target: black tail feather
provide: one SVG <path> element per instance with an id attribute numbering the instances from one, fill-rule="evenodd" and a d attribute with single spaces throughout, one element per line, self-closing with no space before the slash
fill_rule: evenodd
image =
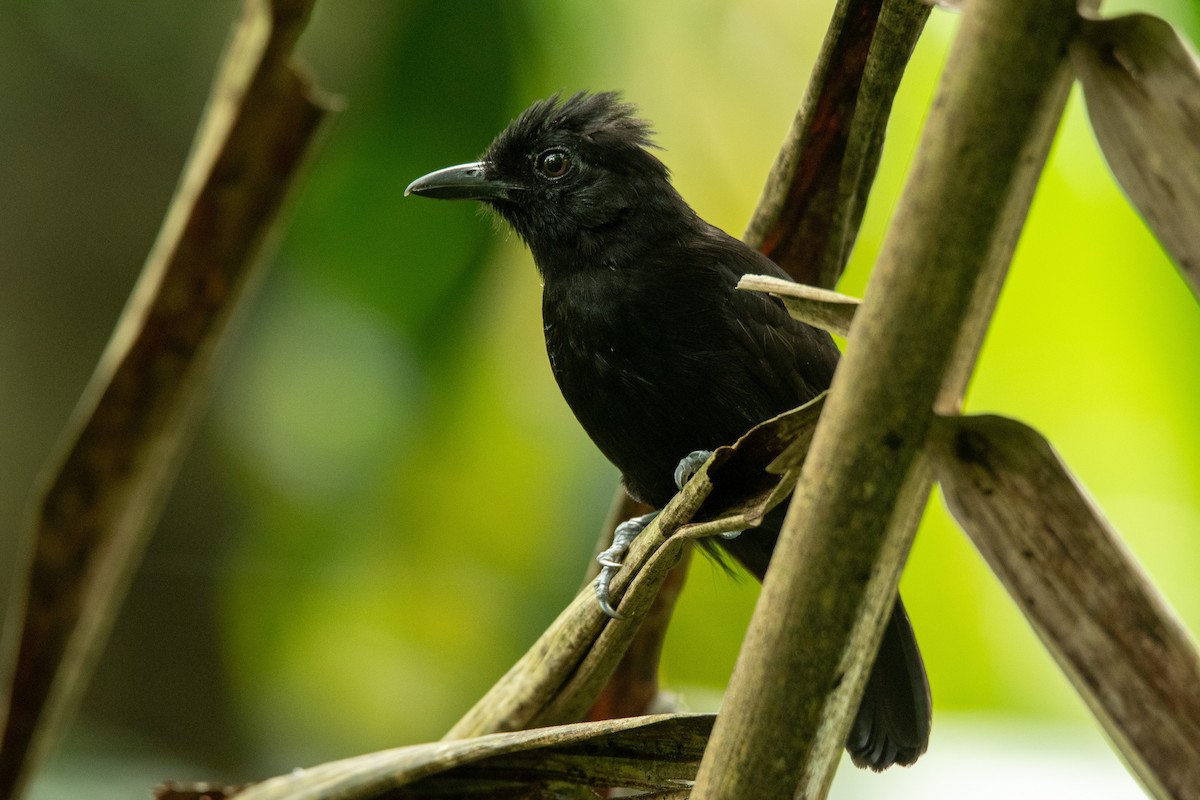
<path id="1" fill-rule="evenodd" d="M 926 751 L 931 731 L 931 699 L 928 680 L 912 627 L 901 600 L 897 595 L 895 605 L 882 637 L 877 656 L 866 683 L 864 694 L 847 739 L 846 748 L 856 766 L 880 771 L 894 765 L 911 765 Z M 768 514 L 761 528 L 749 530 L 732 540 L 717 540 L 718 544 L 760 580 L 765 574 L 786 507 L 786 502 Z"/>
<path id="2" fill-rule="evenodd" d="M 931 697 L 925 671 L 910 622 L 901 600 L 898 596 L 890 618 L 884 631 L 876 660 L 869 675 L 861 704 L 856 714 L 846 745 L 847 750 L 856 766 L 880 770 L 896 764 L 907 766 L 915 762 L 927 749 L 931 728 Z"/>

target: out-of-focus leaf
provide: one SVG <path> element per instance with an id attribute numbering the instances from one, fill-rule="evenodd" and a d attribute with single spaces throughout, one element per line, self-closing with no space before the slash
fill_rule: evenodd
<path id="1" fill-rule="evenodd" d="M 932 461 L 951 510 L 1108 733 L 1123 758 L 1154 797 L 1200 798 L 1200 659 L 1193 640 L 1105 520 L 1043 437 L 1020 422 L 996 416 L 942 418 L 931 442 Z"/>
<path id="2" fill-rule="evenodd" d="M 842 274 L 854 243 L 881 154 L 891 105 L 910 56 L 932 7 L 918 0 L 842 0 L 837 5 L 805 97 L 768 178 L 760 200 L 743 238 L 768 256 L 798 281 L 831 289 Z"/>
<path id="3" fill-rule="evenodd" d="M 656 798 L 685 797 L 713 724 L 714 715 L 665 715 L 602 721 L 506 733 L 401 748 L 333 762 L 273 778 L 238 791 L 234 786 L 219 796 L 258 800 L 369 800 L 388 798 L 527 798 L 531 797 L 594 798 L 596 789 L 617 788 L 653 793 Z M 205 796 L 180 785 L 160 788 L 158 797 L 173 800 L 201 800 Z"/>
<path id="4" fill-rule="evenodd" d="M 292 48 L 307 22 L 312 0 L 248 0 L 212 92 L 184 174 L 139 281 L 72 420 L 34 508 L 25 547 L 31 554 L 27 601 L 10 605 L 9 636 L 20 630 L 9 706 L 0 751 L 0 798 L 13 796 L 38 764 L 81 692 L 170 483 L 204 397 L 214 353 L 236 304 L 250 285 L 288 192 L 332 103 L 290 64 Z M 0 667 L 7 673 L 8 653 Z"/>
<path id="5" fill-rule="evenodd" d="M 783 301 L 790 315 L 796 319 L 844 337 L 848 336 L 851 324 L 860 301 L 856 298 L 829 290 L 797 283 L 766 275 L 744 275 L 736 288 L 749 291 L 767 292 Z"/>
<path id="6" fill-rule="evenodd" d="M 1072 59 L 1084 90 L 1088 111 L 1097 140 L 1117 180 L 1183 274 L 1193 292 L 1200 299 L 1200 64 L 1184 40 L 1165 21 L 1149 15 L 1138 14 L 1106 20 L 1086 20 L 1071 48 Z"/>
<path id="7" fill-rule="evenodd" d="M 314 171 L 284 246 L 290 268 L 358 303 L 376 309 L 400 328 L 425 370 L 434 375 L 454 361 L 445 350 L 462 346 L 448 333 L 460 298 L 474 290 L 487 264 L 483 254 L 495 244 L 494 232 L 465 205 L 458 213 L 447 213 L 444 207 L 403 198 L 403 188 L 415 177 L 442 166 L 474 159 L 512 116 L 514 100 L 524 106 L 523 90 L 512 86 L 514 51 L 530 47 L 520 19 L 531 11 L 503 0 L 473 2 L 469 16 L 475 30 L 490 30 L 494 35 L 464 38 L 462 9 L 456 4 L 429 0 L 413 0 L 391 5 L 399 10 L 389 35 L 370 54 L 348 56 L 347 64 L 379 62 L 369 73 L 373 78 L 356 86 L 351 112 L 342 118 L 322 158 L 322 169 Z M 331 33 L 317 24 L 312 33 Z"/>

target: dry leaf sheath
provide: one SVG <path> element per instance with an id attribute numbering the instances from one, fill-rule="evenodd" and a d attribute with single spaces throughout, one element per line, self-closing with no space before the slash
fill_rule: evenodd
<path id="1" fill-rule="evenodd" d="M 998 416 L 942 419 L 932 440 L 933 465 L 953 514 L 996 573 L 1140 779 L 1156 797 L 1200 798 L 1200 657 L 1190 636 L 1132 557 L 1115 531 L 1097 510 L 1045 439 L 1023 424 Z"/>

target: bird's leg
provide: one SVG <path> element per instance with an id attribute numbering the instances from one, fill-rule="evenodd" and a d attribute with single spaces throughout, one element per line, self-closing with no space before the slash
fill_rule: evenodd
<path id="1" fill-rule="evenodd" d="M 624 557 L 633 541 L 653 520 L 660 512 L 656 511 L 624 521 L 615 528 L 612 545 L 596 557 L 602 568 L 593 584 L 600 607 L 611 618 L 620 620 L 621 616 L 612 605 L 610 587 L 612 582 L 622 565 Z M 696 450 L 684 457 L 677 466 L 673 475 L 676 486 L 680 490 L 712 455 L 712 451 L 704 450 Z M 721 534 L 727 538 L 733 538 L 741 531 L 730 534 Z"/>
<path id="2" fill-rule="evenodd" d="M 660 512 L 655 511 L 624 521 L 617 526 L 614 532 L 612 545 L 597 556 L 597 560 L 601 565 L 601 570 L 593 585 L 601 609 L 610 617 L 614 619 L 622 618 L 611 604 L 610 585 L 622 565 L 623 559 L 633 541 L 653 520 Z"/>

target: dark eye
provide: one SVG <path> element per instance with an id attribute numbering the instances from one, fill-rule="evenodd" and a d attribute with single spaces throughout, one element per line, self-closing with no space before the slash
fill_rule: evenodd
<path id="1" fill-rule="evenodd" d="M 563 177 L 570 171 L 572 163 L 569 155 L 564 149 L 554 148 L 545 151 L 538 155 L 536 162 L 537 170 L 544 176 L 551 179 L 557 179 Z"/>

